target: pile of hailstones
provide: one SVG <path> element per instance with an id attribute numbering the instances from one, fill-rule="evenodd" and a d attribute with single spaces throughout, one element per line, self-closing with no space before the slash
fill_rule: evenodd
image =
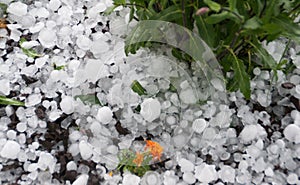
<path id="1" fill-rule="evenodd" d="M 125 185 L 150 184 L 219 184 L 231 183 L 246 184 L 299 184 L 300 168 L 300 115 L 299 111 L 300 85 L 300 47 L 290 48 L 287 59 L 297 67 L 289 74 L 285 75 L 282 71 L 278 71 L 278 81 L 273 80 L 274 73 L 255 68 L 253 72 L 256 76 L 251 82 L 251 101 L 246 101 L 240 92 L 226 94 L 218 84 L 214 85 L 222 91 L 216 91 L 212 100 L 200 105 L 194 95 L 185 73 L 166 61 L 161 51 L 154 54 L 145 50 L 126 58 L 124 52 L 124 35 L 136 22 L 128 23 L 129 13 L 127 9 L 118 9 L 111 15 L 105 16 L 101 13 L 113 4 L 111 0 L 95 1 L 60 0 L 16 1 L 0 1 L 8 4 L 7 13 L 8 29 L 0 29 L 0 93 L 4 96 L 17 98 L 25 103 L 25 107 L 1 106 L 0 111 L 0 184 L 121 184 Z M 117 154 L 124 148 L 138 148 L 145 143 L 134 140 L 146 133 L 163 146 L 166 162 L 154 171 L 149 171 L 142 178 L 128 172 L 123 173 L 115 172 L 112 176 L 108 175 L 109 171 L 114 170 L 118 164 Z M 275 59 L 279 60 L 285 47 L 284 40 L 267 44 L 266 48 Z M 75 95 L 95 93 L 103 106 L 86 104 L 79 99 L 74 99 Z M 139 95 L 132 91 L 130 85 L 134 80 L 138 80 L 147 91 L 147 97 Z M 22 48 L 33 49 L 43 56 L 35 58 L 29 57 L 22 52 Z M 171 77 L 177 79 L 178 92 L 168 91 Z M 121 135 L 115 128 L 116 122 L 120 122 L 128 133 Z M 201 84 L 201 80 L 189 73 L 195 83 Z M 19 41 L 23 36 L 27 41 L 20 46 Z M 181 63 L 179 68 L 187 71 L 187 66 Z M 141 112 L 136 111 L 137 105 L 141 105 Z M 54 65 L 63 67 L 59 70 L 55 69 Z"/>

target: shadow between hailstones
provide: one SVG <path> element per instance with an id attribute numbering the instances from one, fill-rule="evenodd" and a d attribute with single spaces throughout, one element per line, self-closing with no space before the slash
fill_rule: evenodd
<path id="1" fill-rule="evenodd" d="M 182 150 L 193 136 L 201 138 L 204 130 L 209 126 L 200 122 L 193 125 L 193 121 L 185 118 L 185 111 L 208 101 L 220 101 L 220 92 L 225 94 L 225 81 L 220 67 L 213 53 L 204 41 L 191 31 L 179 25 L 163 21 L 150 20 L 141 21 L 131 30 L 126 38 L 125 45 L 117 49 L 104 59 L 85 59 L 76 72 L 72 94 L 76 104 L 74 112 L 88 112 L 92 115 L 97 115 L 97 111 L 104 107 L 109 107 L 112 111 L 114 119 L 107 123 L 103 124 L 95 117 L 90 118 L 85 127 L 90 128 L 93 135 L 87 140 L 93 152 L 93 160 L 104 162 L 110 171 L 120 166 L 118 156 L 106 151 L 112 145 L 118 146 L 122 150 L 138 152 L 145 152 L 146 140 L 151 140 L 158 143 L 164 149 L 161 159 L 148 161 L 152 164 L 158 163 L 164 160 L 172 158 L 178 150 Z M 125 56 L 125 51 L 130 52 L 130 48 L 141 42 L 152 42 L 161 43 L 159 51 L 151 52 L 146 49 L 140 49 L 136 54 Z M 190 68 L 186 63 L 178 61 L 171 53 L 171 48 L 177 48 L 195 59 Z M 117 125 L 126 132 L 121 134 L 115 130 Z M 204 143 L 208 145 L 218 136 L 212 136 L 210 140 Z M 109 77 L 112 66 L 116 68 L 113 75 Z M 117 29 L 129 29 L 127 25 Z M 226 101 L 226 95 L 222 101 Z"/>

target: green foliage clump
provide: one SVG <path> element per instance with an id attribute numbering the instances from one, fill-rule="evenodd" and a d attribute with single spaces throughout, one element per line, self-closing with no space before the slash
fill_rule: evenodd
<path id="1" fill-rule="evenodd" d="M 107 11 L 111 13 L 115 7 L 122 6 L 130 8 L 130 21 L 134 19 L 138 21 L 147 20 L 158 20 L 171 22 L 183 26 L 192 31 L 196 31 L 199 35 L 208 45 L 214 53 L 223 69 L 223 73 L 233 72 L 233 76 L 227 77 L 227 89 L 231 91 L 239 90 L 244 94 L 245 98 L 250 99 L 250 80 L 253 76 L 252 72 L 255 67 L 266 70 L 273 70 L 276 78 L 276 70 L 282 70 L 288 73 L 287 61 L 282 57 L 280 61 L 276 61 L 262 46 L 263 41 L 270 42 L 282 37 L 294 42 L 300 43 L 300 24 L 294 21 L 300 14 L 300 1 L 296 0 L 127 0 L 114 0 L 114 7 Z M 192 58 L 181 51 L 174 48 L 172 53 L 175 57 L 185 61 L 192 62 Z M 136 44 L 125 53 L 135 53 L 140 47 L 151 46 L 145 42 Z M 285 51 L 281 56 L 285 56 Z"/>

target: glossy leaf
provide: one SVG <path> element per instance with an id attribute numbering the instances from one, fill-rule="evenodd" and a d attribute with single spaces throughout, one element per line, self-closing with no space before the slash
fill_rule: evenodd
<path id="1" fill-rule="evenodd" d="M 252 18 L 247 20 L 244 25 L 244 28 L 248 29 L 252 29 L 252 30 L 260 28 L 262 24 L 262 21 L 257 17 L 252 17 Z"/>
<path id="2" fill-rule="evenodd" d="M 78 95 L 74 97 L 76 101 L 77 97 L 78 98 L 84 103 L 86 104 L 90 104 L 94 105 L 98 104 L 98 105 L 102 106 L 102 105 L 98 98 L 95 94 L 90 94 L 86 95 Z"/>
<path id="3" fill-rule="evenodd" d="M 219 23 L 224 20 L 229 18 L 230 17 L 229 12 L 222 12 L 218 14 L 213 14 L 208 17 L 205 19 L 206 23 L 211 24 L 215 24 Z"/>
<path id="4" fill-rule="evenodd" d="M 141 96 L 143 95 L 147 95 L 147 92 L 146 91 L 142 86 L 137 80 L 134 80 L 131 86 L 131 89 L 136 93 Z"/>
<path id="5" fill-rule="evenodd" d="M 211 0 L 204 0 L 204 2 L 208 5 L 210 9 L 216 12 L 219 12 L 221 9 L 221 5 L 220 4 L 215 2 Z"/>
<path id="6" fill-rule="evenodd" d="M 262 60 L 263 64 L 263 67 L 266 68 L 275 70 L 277 65 L 277 63 L 274 59 L 268 52 L 265 48 L 263 48 L 261 44 L 257 41 L 252 41 L 254 42 L 249 42 L 249 44 L 253 47 L 257 54 Z"/>
<path id="7" fill-rule="evenodd" d="M 126 0 L 113 0 L 113 3 L 116 5 L 125 5 L 126 4 Z"/>
<path id="8" fill-rule="evenodd" d="M 235 57 L 234 58 L 233 66 L 234 74 L 234 81 L 237 82 L 239 88 L 241 92 L 242 92 L 246 99 L 250 99 L 251 90 L 250 89 L 250 78 L 246 71 L 245 67 L 243 62 Z"/>
<path id="9" fill-rule="evenodd" d="M 171 6 L 157 14 L 154 15 L 149 18 L 149 20 L 156 20 L 167 21 L 171 22 L 182 18 L 182 12 L 178 7 L 174 5 L 175 6 Z"/>
<path id="10" fill-rule="evenodd" d="M 0 96 L 0 104 L 5 105 L 10 105 L 21 106 L 25 106 L 25 103 L 20 101 L 5 97 L 6 96 Z"/>
<path id="11" fill-rule="evenodd" d="M 201 38 L 211 47 L 213 47 L 215 42 L 215 40 L 214 40 L 216 36 L 215 37 L 216 32 L 215 32 L 213 27 L 212 25 L 207 23 L 201 16 L 196 16 L 195 18 L 197 29 L 198 27 L 198 32 Z"/>
<path id="12" fill-rule="evenodd" d="M 37 53 L 36 51 L 30 48 L 31 49 L 29 49 L 22 47 L 22 44 L 27 41 L 25 38 L 21 38 L 19 42 L 19 44 L 21 48 L 23 53 L 27 55 L 29 57 L 33 58 L 37 57 L 41 57 L 42 55 Z"/>

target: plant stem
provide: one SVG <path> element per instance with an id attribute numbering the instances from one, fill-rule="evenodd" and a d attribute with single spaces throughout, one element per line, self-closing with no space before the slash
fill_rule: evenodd
<path id="1" fill-rule="evenodd" d="M 181 0 L 182 17 L 183 25 L 185 28 L 186 26 L 186 20 L 185 7 L 185 2 L 184 1 L 186 0 Z"/>
<path id="2" fill-rule="evenodd" d="M 238 38 L 240 34 L 241 30 L 240 28 L 235 34 L 235 36 L 229 46 L 229 48 L 233 49 L 234 45 L 235 45 Z M 217 59 L 220 60 L 228 53 L 228 49 L 224 50 L 223 51 L 223 52 L 217 56 Z"/>
<path id="3" fill-rule="evenodd" d="M 242 23 L 243 22 L 243 18 L 235 12 L 228 9 L 229 8 L 222 7 L 221 10 L 229 12 L 236 16 L 241 22 Z"/>
<path id="4" fill-rule="evenodd" d="M 114 5 L 121 6 L 135 6 L 140 7 L 146 9 L 146 7 L 142 6 L 143 5 L 129 3 L 123 4 L 117 4 L 117 3 Z"/>
<path id="5" fill-rule="evenodd" d="M 261 18 L 266 8 L 267 4 L 266 0 L 264 0 L 264 3 L 263 8 L 260 13 L 259 16 L 259 18 Z"/>
<path id="6" fill-rule="evenodd" d="M 291 42 L 291 40 L 289 39 L 284 51 L 283 52 L 281 57 L 279 61 L 277 62 L 281 62 L 281 61 L 284 57 L 284 56 L 288 49 Z"/>

